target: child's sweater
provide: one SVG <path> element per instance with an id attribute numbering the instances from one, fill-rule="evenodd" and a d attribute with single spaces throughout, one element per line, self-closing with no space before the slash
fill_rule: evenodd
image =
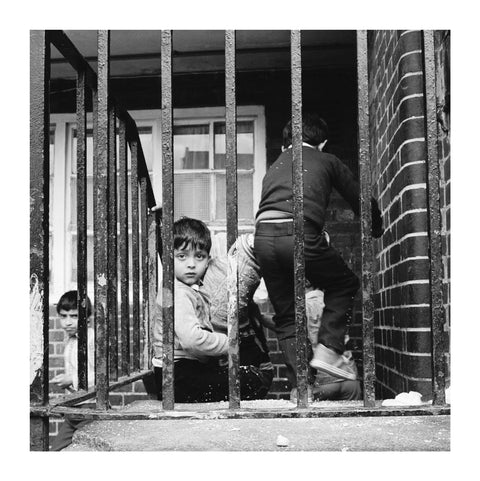
<path id="1" fill-rule="evenodd" d="M 189 286 L 175 280 L 175 325 L 174 360 L 188 359 L 206 362 L 209 358 L 226 355 L 228 351 L 228 339 L 225 334 L 214 332 L 210 319 L 210 309 L 207 295 L 198 290 L 198 286 Z M 153 365 L 158 367 L 162 365 L 162 355 L 163 351 L 161 318 L 162 306 L 161 293 L 157 298 L 157 313 L 154 326 L 154 356 Z"/>

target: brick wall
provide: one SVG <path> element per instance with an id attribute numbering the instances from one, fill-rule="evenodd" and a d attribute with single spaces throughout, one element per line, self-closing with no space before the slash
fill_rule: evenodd
<path id="1" fill-rule="evenodd" d="M 438 155 L 440 171 L 440 198 L 443 272 L 443 297 L 444 305 L 446 342 L 449 342 L 450 332 L 450 239 L 451 232 L 450 225 L 450 72 L 449 68 L 450 62 L 450 31 L 436 31 L 435 36 L 436 62 L 436 84 L 438 132 Z M 450 357 L 447 351 L 446 359 L 447 368 L 446 372 L 448 379 L 450 374 Z"/>
<path id="2" fill-rule="evenodd" d="M 431 396 L 430 300 L 426 157 L 422 40 L 421 31 L 372 31 L 369 38 L 370 112 L 371 158 L 374 194 L 379 200 L 386 230 L 384 236 L 375 242 L 376 273 L 374 281 L 375 297 L 375 331 L 377 374 L 377 395 L 382 398 L 392 397 L 400 392 L 413 390 Z"/>

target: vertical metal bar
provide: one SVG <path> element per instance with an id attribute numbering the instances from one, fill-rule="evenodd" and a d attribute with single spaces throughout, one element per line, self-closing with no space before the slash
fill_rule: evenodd
<path id="1" fill-rule="evenodd" d="M 291 34 L 291 78 L 292 100 L 292 130 L 293 170 L 292 174 L 293 182 L 294 244 L 294 259 L 295 285 L 294 289 L 295 301 L 296 342 L 297 388 L 298 394 L 297 407 L 306 407 L 308 403 L 307 388 L 308 371 L 307 360 L 307 341 L 305 295 L 304 230 L 303 181 L 302 132 L 302 89 L 301 66 L 301 32 L 293 30 Z"/>
<path id="2" fill-rule="evenodd" d="M 133 337 L 132 350 L 133 359 L 132 364 L 133 370 L 136 371 L 140 369 L 140 310 L 139 303 L 140 273 L 139 268 L 140 258 L 139 250 L 140 246 L 139 229 L 139 202 L 138 169 L 138 144 L 136 140 L 132 140 L 130 144 L 131 150 L 131 195 L 132 217 L 132 275 L 133 289 L 132 312 L 133 317 L 132 321 L 133 325 L 132 339 Z"/>
<path id="3" fill-rule="evenodd" d="M 147 184 L 145 176 L 140 178 L 140 198 L 141 238 L 141 243 L 142 261 L 141 265 L 142 271 L 142 312 L 141 335 L 141 345 L 143 353 L 142 360 L 142 368 L 146 368 L 148 364 L 149 330 L 148 326 L 149 312 L 149 272 L 148 267 L 149 263 L 148 240 L 148 225 Z"/>
<path id="4" fill-rule="evenodd" d="M 77 74 L 77 97 L 76 101 L 77 161 L 76 177 L 77 191 L 77 288 L 78 310 L 78 389 L 88 389 L 88 361 L 87 308 L 87 177 L 86 108 L 86 75 L 84 70 L 80 70 Z"/>
<path id="5" fill-rule="evenodd" d="M 48 404 L 49 335 L 49 191 L 49 110 L 50 45 L 46 31 L 39 30 L 30 32 L 30 233 L 30 400 L 32 404 Z M 48 450 L 49 417 L 44 418 L 31 418 L 30 427 L 30 450 Z"/>
<path id="6" fill-rule="evenodd" d="M 120 293 L 121 301 L 120 305 L 121 313 L 121 372 L 124 376 L 130 374 L 130 311 L 129 288 L 129 243 L 128 220 L 128 174 L 127 151 L 126 128 L 125 121 L 122 119 L 119 120 L 119 218 L 120 225 L 119 248 L 120 274 Z"/>
<path id="7" fill-rule="evenodd" d="M 442 266 L 440 191 L 439 183 L 440 173 L 437 148 L 438 142 L 436 107 L 436 85 L 434 31 L 423 31 L 424 68 L 427 145 L 428 163 L 427 161 L 428 176 L 427 191 L 428 189 L 430 268 L 430 276 L 432 352 L 432 373 L 433 405 L 445 404 L 445 337 L 443 332 L 444 312 L 442 293 L 442 281 L 443 277 Z"/>
<path id="8" fill-rule="evenodd" d="M 236 108 L 236 84 L 235 31 L 228 29 L 225 33 L 225 56 L 226 126 L 226 195 L 227 235 L 227 251 L 234 244 L 238 236 L 238 204 L 237 181 Z M 227 321 L 229 345 L 228 355 L 229 361 L 229 408 L 235 409 L 240 407 L 239 351 L 238 308 L 238 273 L 236 261 L 232 270 L 228 272 L 229 280 L 227 285 L 228 293 L 228 308 Z"/>
<path id="9" fill-rule="evenodd" d="M 157 292 L 158 273 L 157 252 L 157 216 L 155 213 L 151 213 L 148 217 L 148 273 L 148 300 L 149 304 L 148 309 L 149 314 L 148 321 L 149 351 L 152 351 L 153 329 L 153 321 L 154 317 Z M 152 357 L 153 352 L 148 352 L 149 364 Z"/>
<path id="10" fill-rule="evenodd" d="M 174 241 L 173 230 L 174 196 L 173 151 L 172 82 L 172 31 L 164 30 L 161 35 L 161 97 L 162 119 L 162 198 L 163 213 L 161 234 L 162 242 L 163 284 L 162 289 L 162 321 L 163 343 L 163 379 L 162 392 L 164 409 L 174 409 L 174 403 L 174 298 L 174 258 L 173 245 Z"/>
<path id="11" fill-rule="evenodd" d="M 109 63 L 110 35 L 109 31 L 100 30 L 97 35 L 98 43 L 98 65 L 97 120 L 96 124 L 97 128 L 94 163 L 94 271 L 96 343 L 96 408 L 108 410 L 109 357 L 108 352 L 109 342 L 108 305 L 110 274 L 108 270 L 108 221 L 109 185 L 108 180 L 109 142 Z"/>
<path id="12" fill-rule="evenodd" d="M 98 136 L 98 77 L 96 89 L 92 91 L 92 106 L 93 128 L 92 136 L 93 144 L 93 202 L 95 207 L 95 174 L 96 170 L 95 163 L 98 156 L 97 152 Z M 94 269 L 94 313 L 94 324 L 95 340 L 97 337 L 97 325 L 95 321 L 96 316 L 95 311 L 96 298 L 95 283 L 96 276 L 95 271 L 95 237 L 94 239 L 93 253 Z M 97 385 L 97 350 L 95 347 L 95 354 L 94 365 L 95 369 L 94 378 L 94 384 Z M 95 212 L 93 216 L 94 229 L 94 238 L 95 236 Z"/>
<path id="13" fill-rule="evenodd" d="M 359 162 L 360 172 L 360 194 L 362 261 L 362 306 L 363 328 L 363 379 L 364 405 L 368 407 L 375 406 L 375 381 L 376 377 L 375 370 L 373 298 L 372 296 L 373 286 L 373 250 L 371 232 L 371 178 L 369 124 L 368 83 L 368 56 L 367 31 L 360 29 L 357 33 L 357 65 L 358 87 Z"/>
<path id="14" fill-rule="evenodd" d="M 116 121 L 115 106 L 110 104 L 108 114 L 109 142 L 108 174 L 109 182 L 108 225 L 108 252 L 109 250 L 108 268 L 110 280 L 108 287 L 109 288 L 108 307 L 109 329 L 109 364 L 110 378 L 115 381 L 118 379 L 118 301 L 117 297 L 118 275 L 117 238 L 117 180 L 116 137 Z"/>

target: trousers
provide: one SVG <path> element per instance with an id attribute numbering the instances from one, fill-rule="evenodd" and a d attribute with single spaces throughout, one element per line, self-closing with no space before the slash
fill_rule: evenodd
<path id="1" fill-rule="evenodd" d="M 229 388 L 228 367 L 219 365 L 217 358 L 212 358 L 211 362 L 205 363 L 196 360 L 186 359 L 176 360 L 174 364 L 174 402 L 183 403 L 212 402 L 227 401 L 229 396 Z M 264 399 L 270 388 L 273 378 L 274 370 L 268 356 L 258 344 L 258 339 L 254 337 L 241 338 L 240 349 L 240 364 L 239 368 L 240 386 L 240 396 L 242 400 Z M 162 369 L 155 366 L 154 370 L 157 399 L 162 400 Z"/>
<path id="2" fill-rule="evenodd" d="M 324 300 L 325 304 L 317 341 L 341 354 L 345 350 L 344 341 L 347 326 L 352 316 L 354 297 L 360 285 L 358 277 L 352 272 L 335 249 L 329 245 L 322 233 L 309 223 L 304 224 L 305 277 L 314 287 L 324 290 Z M 256 229 L 254 241 L 254 250 L 271 301 L 275 312 L 273 319 L 277 336 L 280 341 L 295 337 L 294 280 L 295 269 L 293 256 L 294 250 L 293 222 L 275 223 L 260 222 Z"/>

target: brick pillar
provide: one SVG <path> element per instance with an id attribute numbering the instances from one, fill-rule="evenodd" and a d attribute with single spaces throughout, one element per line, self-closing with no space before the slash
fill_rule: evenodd
<path id="1" fill-rule="evenodd" d="M 392 397 L 400 392 L 415 390 L 428 397 L 431 393 L 430 289 L 429 274 L 429 247 L 428 232 L 425 109 L 421 31 L 372 31 L 369 38 L 369 82 L 372 179 L 374 187 L 373 195 L 377 197 L 383 214 L 386 231 L 383 237 L 375 243 L 376 272 L 375 281 L 375 330 L 378 396 L 382 398 Z"/>

